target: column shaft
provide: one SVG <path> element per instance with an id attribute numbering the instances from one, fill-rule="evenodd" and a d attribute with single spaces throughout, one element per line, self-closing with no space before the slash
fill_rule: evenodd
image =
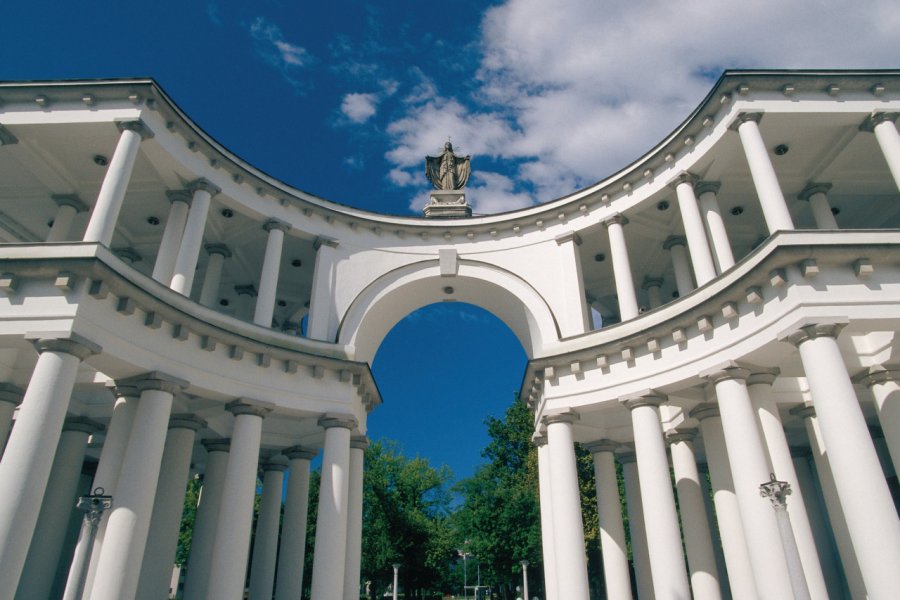
<path id="1" fill-rule="evenodd" d="M 98 242 L 106 246 L 111 246 L 114 231 L 142 138 L 142 134 L 139 128 L 123 128 L 117 145 L 106 172 L 83 239 L 87 242 Z"/>
<path id="2" fill-rule="evenodd" d="M 818 229 L 837 229 L 839 228 L 826 195 L 822 192 L 818 192 L 813 194 L 809 197 L 809 201 L 812 213 Z"/>
<path id="3" fill-rule="evenodd" d="M 336 272 L 338 260 L 337 248 L 338 242 L 334 240 L 327 240 L 320 238 L 316 243 L 317 251 L 307 324 L 307 337 L 311 339 L 326 341 L 334 339 L 337 329 L 337 317 L 332 306 L 336 283 Z"/>
<path id="4" fill-rule="evenodd" d="M 546 600 L 559 600 L 553 531 L 553 517 L 549 460 L 549 450 L 547 446 L 545 437 L 535 438 L 538 456 L 540 508 L 542 551 L 544 566 L 544 572 Z"/>
<path id="5" fill-rule="evenodd" d="M 60 204 L 54 217 L 52 226 L 45 240 L 47 242 L 59 242 L 67 239 L 75 216 L 78 212 L 75 206 L 71 204 Z"/>
<path id="6" fill-rule="evenodd" d="M 288 225 L 275 221 L 266 222 L 266 228 L 268 232 L 268 236 L 259 284 L 259 288 L 253 320 L 255 324 L 265 327 L 271 327 L 274 310 L 285 231 Z"/>
<path id="7" fill-rule="evenodd" d="M 763 214 L 770 234 L 780 230 L 793 230 L 794 226 L 764 141 L 761 135 L 757 121 L 753 119 L 751 115 L 741 115 L 747 118 L 739 124 L 738 131 L 751 174 L 761 205 Z"/>
<path id="8" fill-rule="evenodd" d="M 212 197 L 210 187 L 205 185 L 194 188 L 192 201 L 174 268 L 174 273 L 171 280 L 170 288 L 177 292 L 189 297 L 192 289 L 195 273 L 203 238 L 208 212 Z"/>
<path id="9" fill-rule="evenodd" d="M 873 131 L 897 186 L 900 190 L 900 134 L 897 129 L 895 124 L 892 120 L 886 119 L 875 125 Z"/>
<path id="10" fill-rule="evenodd" d="M 700 207 L 714 254 L 714 257 L 720 273 L 725 271 L 735 264 L 735 261 L 728 234 L 715 192 L 710 189 L 698 188 Z"/>
<path id="11" fill-rule="evenodd" d="M 681 298 L 691 292 L 695 287 L 693 281 L 687 256 L 687 252 L 685 247 L 686 239 L 676 236 L 672 236 L 664 242 L 663 247 L 670 251 L 678 294 Z"/>
<path id="12" fill-rule="evenodd" d="M 354 437 L 351 442 L 349 470 L 348 511 L 347 544 L 345 574 L 343 587 L 344 591 L 344 600 L 358 600 L 360 595 L 361 548 L 362 542 L 363 512 L 363 482 L 364 454 L 367 443 L 364 437 Z"/>
<path id="13" fill-rule="evenodd" d="M 218 298 L 225 257 L 226 259 L 231 253 L 223 246 L 216 245 L 212 247 L 208 245 L 207 249 L 209 256 L 198 302 L 204 306 L 211 307 L 215 305 Z"/>
<path id="14" fill-rule="evenodd" d="M 716 272 L 706 233 L 691 179 L 682 179 L 676 186 L 676 194 L 693 266 L 698 286 L 702 285 L 715 278 Z"/>
<path id="15" fill-rule="evenodd" d="M 636 582 L 638 600 L 654 600 L 654 591 L 648 547 L 637 464 L 634 455 L 624 455 L 620 457 L 623 467 L 623 474 L 626 496 L 628 518 Z"/>
<path id="16" fill-rule="evenodd" d="M 250 573 L 249 600 L 272 600 L 275 578 L 279 528 L 281 516 L 281 503 L 284 480 L 284 465 L 267 464 L 264 468 L 262 496 L 259 507 Z"/>
<path id="17" fill-rule="evenodd" d="M 624 231 L 624 225 L 627 221 L 620 215 L 604 222 L 607 228 L 609 237 L 611 259 L 619 305 L 620 317 L 623 322 L 638 316 L 639 310 Z"/>
<path id="18" fill-rule="evenodd" d="M 870 388 L 874 398 L 877 414 L 894 467 L 900 470 L 900 370 L 877 370 L 869 374 L 864 381 Z"/>
<path id="19" fill-rule="evenodd" d="M 276 577 L 275 600 L 294 600 L 301 597 L 305 554 L 307 520 L 309 499 L 310 462 L 315 453 L 295 447 L 295 453 L 287 452 L 286 454 L 290 459 L 290 468 L 288 480 Z"/>
<path id="20" fill-rule="evenodd" d="M 0 383 L 0 456 L 1 458 L 7 442 L 12 425 L 13 417 L 16 408 L 21 402 L 23 395 L 23 391 L 16 386 L 5 383 Z"/>
<path id="21" fill-rule="evenodd" d="M 594 450 L 593 455 L 602 559 L 607 597 L 619 600 L 631 600 L 632 596 L 626 541 L 615 464 L 615 459 L 611 445 L 602 450 Z"/>
<path id="22" fill-rule="evenodd" d="M 172 277 L 190 207 L 188 193 L 179 193 L 179 195 L 170 195 L 171 205 L 152 274 L 153 279 L 162 283 L 168 285 Z"/>

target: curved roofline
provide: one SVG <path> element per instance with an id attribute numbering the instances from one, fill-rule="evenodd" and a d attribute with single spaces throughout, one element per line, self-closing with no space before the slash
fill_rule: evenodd
<path id="1" fill-rule="evenodd" d="M 841 79 L 864 77 L 869 84 L 873 76 L 900 77 L 900 69 L 811 69 L 795 70 L 773 69 L 742 69 L 724 71 L 694 110 L 676 127 L 658 143 L 629 164 L 592 184 L 563 196 L 525 208 L 462 219 L 428 219 L 423 216 L 401 215 L 369 211 L 317 196 L 287 183 L 250 164 L 220 143 L 189 117 L 152 77 L 60 80 L 0 81 L 0 92 L 5 88 L 98 86 L 103 87 L 134 86 L 147 86 L 178 118 L 187 130 L 197 136 L 213 150 L 242 170 L 259 179 L 282 195 L 357 219 L 417 227 L 439 227 L 443 229 L 493 224 L 556 210 L 568 204 L 596 195 L 620 182 L 661 155 L 682 134 L 692 129 L 716 98 L 721 99 L 723 104 L 731 100 L 731 92 L 737 89 L 732 87 L 753 80 L 767 85 L 753 90 L 776 90 L 801 78 L 822 78 L 828 76 Z M 156 108 L 148 102 L 150 109 Z"/>

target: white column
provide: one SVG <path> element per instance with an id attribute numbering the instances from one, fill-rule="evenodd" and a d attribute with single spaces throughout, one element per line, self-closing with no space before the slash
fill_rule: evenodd
<path id="1" fill-rule="evenodd" d="M 244 596 L 245 582 L 251 532 L 263 419 L 265 414 L 272 408 L 269 404 L 239 400 L 226 405 L 235 416 L 229 457 L 218 517 L 206 600 L 241 600 Z"/>
<path id="2" fill-rule="evenodd" d="M 675 188 L 676 194 L 696 279 L 699 287 L 716 277 L 716 271 L 706 234 L 704 224 L 694 191 L 694 187 L 697 177 L 689 173 L 683 173 L 669 185 Z"/>
<path id="3" fill-rule="evenodd" d="M 284 485 L 284 473 L 287 468 L 284 464 L 267 462 L 262 465 L 263 475 L 263 485 L 252 555 L 250 574 L 249 600 L 271 600 L 274 588 L 280 519 L 281 519 L 281 503 Z"/>
<path id="4" fill-rule="evenodd" d="M 106 246 L 110 246 L 117 221 L 136 159 L 141 141 L 153 136 L 152 131 L 140 120 L 116 123 L 121 133 L 117 145 L 105 175 L 84 236 L 83 241 L 90 242 L 98 242 Z"/>
<path id="5" fill-rule="evenodd" d="M 874 398 L 876 410 L 884 435 L 887 446 L 895 469 L 900 469 L 900 368 L 883 366 L 870 368 L 855 380 L 869 388 Z"/>
<path id="6" fill-rule="evenodd" d="M 192 289 L 197 264 L 202 243 L 209 208 L 212 196 L 216 195 L 220 190 L 205 179 L 200 179 L 191 183 L 189 187 L 192 193 L 191 205 L 185 226 L 181 243 L 175 263 L 170 288 L 177 292 L 189 297 Z"/>
<path id="7" fill-rule="evenodd" d="M 573 422 L 579 417 L 575 412 L 544 416 L 547 432 L 554 532 L 555 566 L 557 573 L 557 591 L 560 600 L 587 600 L 589 596 L 583 526 L 573 433 Z"/>
<path id="8" fill-rule="evenodd" d="M 284 237 L 285 233 L 291 227 L 287 223 L 270 218 L 263 226 L 268 235 L 264 258 L 259 283 L 259 288 L 253 320 L 255 324 L 268 328 L 272 327 L 272 319 L 274 311 Z"/>
<path id="9" fill-rule="evenodd" d="M 713 257 L 720 273 L 725 271 L 735 264 L 735 261 L 726 227 L 722 216 L 717 198 L 721 183 L 709 181 L 700 181 L 695 184 L 694 190 L 699 199 L 700 208 L 713 251 Z"/>
<path id="10" fill-rule="evenodd" d="M 700 422 L 701 429 L 713 493 L 719 532 L 732 596 L 736 600 L 758 600 L 757 591 L 731 472 L 719 410 L 715 404 L 700 404 L 690 412 L 690 416 Z"/>
<path id="11" fill-rule="evenodd" d="M 540 505 L 542 551 L 544 571 L 546 600 L 559 600 L 557 589 L 557 578 L 555 553 L 553 533 L 553 518 L 550 475 L 549 470 L 549 450 L 547 446 L 547 440 L 545 435 L 535 435 L 532 440 L 537 449 Z"/>
<path id="12" fill-rule="evenodd" d="M 619 305 L 620 319 L 624 322 L 637 316 L 639 311 L 624 232 L 624 225 L 629 222 L 623 215 L 617 214 L 601 222 L 607 229 L 609 238 L 611 259 Z"/>
<path id="13" fill-rule="evenodd" d="M 360 594 L 361 548 L 363 520 L 363 497 L 364 455 L 369 443 L 365 436 L 352 436 L 351 442 L 349 474 L 347 545 L 343 591 L 344 589 L 344 600 L 359 600 Z"/>
<path id="14" fill-rule="evenodd" d="M 860 129 L 864 131 L 873 131 L 897 186 L 900 190 L 900 134 L 897 129 L 895 123 L 899 113 L 876 112 L 866 119 Z"/>
<path id="15" fill-rule="evenodd" d="M 191 202 L 191 193 L 187 190 L 178 190 L 176 191 L 167 191 L 166 195 L 171 204 L 168 216 L 152 273 L 153 279 L 166 285 L 170 283 L 174 270 Z"/>
<path id="16" fill-rule="evenodd" d="M 857 400 L 836 340 L 841 325 L 822 324 L 805 326 L 789 336 L 789 341 L 798 347 L 806 375 L 837 491 L 868 594 L 872 598 L 891 598 L 900 588 L 900 572 L 895 568 L 900 562 L 900 523 L 861 409 Z"/>
<path id="17" fill-rule="evenodd" d="M 282 533 L 277 566 L 275 600 L 295 600 L 301 597 L 305 555 L 307 520 L 309 500 L 310 463 L 317 451 L 299 446 L 294 446 L 282 452 L 290 461 L 290 466 L 282 527 Z"/>
<path id="18" fill-rule="evenodd" d="M 691 589 L 695 600 L 706 598 L 718 600 L 722 599 L 708 518 L 704 504 L 693 444 L 697 429 L 687 428 L 667 434 L 667 440 L 670 444 L 670 449 L 682 524 L 684 543 L 690 570 Z"/>
<path id="19" fill-rule="evenodd" d="M 636 592 L 639 600 L 654 600 L 654 593 L 646 530 L 643 513 L 642 501 L 635 453 L 622 453 L 618 456 L 623 468 L 623 475 L 626 497 L 628 519 L 636 582 Z"/>
<path id="20" fill-rule="evenodd" d="M 215 541 L 216 528 L 223 496 L 229 456 L 230 439 L 210 439 L 202 442 L 207 451 L 207 456 L 202 486 L 193 529 L 191 549 L 188 561 L 184 593 L 185 600 L 206 600 Z"/>
<path id="21" fill-rule="evenodd" d="M 646 292 L 648 297 L 650 310 L 656 308 L 662 305 L 662 302 L 660 292 L 663 281 L 658 278 L 652 278 L 646 277 L 642 283 L 642 287 Z"/>
<path id="22" fill-rule="evenodd" d="M 174 394 L 186 387 L 187 383 L 167 375 L 154 372 L 136 382 L 141 393 L 134 419 L 134 423 L 122 463 L 115 491 L 114 502 L 108 521 L 90 595 L 91 600 L 120 600 L 134 598 L 137 589 L 162 462 L 168 426 Z"/>
<path id="23" fill-rule="evenodd" d="M 77 490 L 89 436 L 99 429 L 99 424 L 83 417 L 70 417 L 65 422 L 40 510 L 40 514 L 30 545 L 26 562 L 15 598 L 22 600 L 49 598 L 59 564 L 69 520 L 72 515 L 72 509 L 76 502 Z"/>
<path id="24" fill-rule="evenodd" d="M 325 429 L 325 438 L 314 552 L 311 595 L 318 600 L 342 600 L 344 579 L 347 537 L 350 452 L 351 431 L 357 427 L 356 418 L 349 416 L 334 416 L 326 415 L 319 419 L 319 425 Z"/>
<path id="25" fill-rule="evenodd" d="M 0 489 L 5 491 L 0 497 L 0 590 L 16 590 L 36 524 L 62 429 L 79 365 L 84 358 L 101 350 L 98 346 L 73 334 L 71 339 L 40 339 L 34 344 L 40 353 L 0 464 Z"/>
<path id="26" fill-rule="evenodd" d="M 24 392 L 17 386 L 5 382 L 0 384 L 0 456 L 2 456 L 12 425 L 12 418 L 16 408 L 21 403 Z"/>
<path id="27" fill-rule="evenodd" d="M 742 113 L 737 118 L 733 127 L 737 128 L 755 187 L 760 201 L 763 214 L 770 234 L 780 230 L 793 230 L 794 226 L 773 166 L 763 139 L 760 132 L 758 124 L 762 117 L 762 113 Z"/>
<path id="28" fill-rule="evenodd" d="M 238 296 L 238 303 L 235 309 L 235 317 L 244 320 L 251 320 L 254 309 L 255 299 L 257 296 L 257 291 L 254 285 L 239 285 L 234 287 L 234 291 Z"/>
<path id="29" fill-rule="evenodd" d="M 839 229 L 826 194 L 831 188 L 833 184 L 827 183 L 808 183 L 798 195 L 799 200 L 808 201 L 817 229 Z"/>
<path id="30" fill-rule="evenodd" d="M 759 485 L 769 480 L 767 453 L 756 424 L 756 420 L 746 385 L 748 370 L 735 367 L 728 367 L 710 375 L 709 380 L 714 384 L 737 498 L 757 589 L 763 598 L 792 598 L 793 594 L 786 558 L 774 511 L 769 501 L 760 496 Z"/>
<path id="31" fill-rule="evenodd" d="M 607 597 L 619 600 L 632 600 L 632 594 L 626 542 L 615 464 L 614 450 L 621 445 L 611 440 L 599 440 L 586 446 L 593 456 L 598 513 L 599 531 L 605 586 Z"/>
<path id="32" fill-rule="evenodd" d="M 191 414 L 176 414 L 171 417 L 162 459 L 163 468 L 159 476 L 146 545 L 146 549 L 140 575 L 136 598 L 140 600 L 158 600 L 167 597 L 172 576 L 177 548 L 194 443 L 197 431 L 207 426 L 205 421 Z"/>
<path id="33" fill-rule="evenodd" d="M 47 242 L 59 242 L 68 240 L 75 215 L 81 212 L 86 212 L 89 208 L 74 194 L 59 194 L 51 196 L 58 207 L 57 211 L 54 217 L 52 225 L 45 240 Z"/>
<path id="34" fill-rule="evenodd" d="M 582 243 L 581 237 L 573 231 L 555 237 L 558 248 L 558 264 L 555 275 L 560 290 L 564 290 L 562 307 L 558 315 L 560 329 L 562 336 L 567 337 L 580 334 L 590 330 L 589 321 L 589 311 L 587 306 L 579 247 Z"/>
<path id="35" fill-rule="evenodd" d="M 669 251 L 671 255 L 677 290 L 679 297 L 683 297 L 693 290 L 694 286 L 686 251 L 686 239 L 682 236 L 669 236 L 663 243 L 663 248 Z"/>
<path id="36" fill-rule="evenodd" d="M 198 302 L 203 305 L 209 307 L 214 307 L 218 298 L 224 262 L 225 258 L 230 258 L 232 254 L 228 247 L 222 244 L 208 244 L 205 248 L 209 256 Z"/>
<path id="37" fill-rule="evenodd" d="M 657 599 L 686 599 L 690 597 L 690 587 L 688 581 L 674 496 L 672 490 L 669 468 L 659 416 L 658 405 L 667 399 L 662 395 L 648 394 L 641 397 L 624 401 L 625 406 L 630 409 L 631 414 L 647 541 L 654 590 Z"/>
<path id="38" fill-rule="evenodd" d="M 314 247 L 317 251 L 307 325 L 307 338 L 325 341 L 331 340 L 336 333 L 337 319 L 332 306 L 336 283 L 337 250 L 339 242 L 333 239 L 319 236 L 314 243 Z"/>
<path id="39" fill-rule="evenodd" d="M 769 459 L 770 470 L 780 480 L 786 481 L 791 485 L 792 493 L 787 501 L 787 509 L 809 591 L 812 598 L 828 598 L 828 592 L 804 501 L 804 497 L 795 472 L 791 455 L 776 402 L 772 395 L 771 388 L 778 371 L 773 371 L 752 373 L 747 381 L 748 391 L 759 428 L 763 436 Z"/>

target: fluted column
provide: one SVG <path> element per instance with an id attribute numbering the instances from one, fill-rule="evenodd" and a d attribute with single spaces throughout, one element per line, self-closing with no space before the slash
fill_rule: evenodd
<path id="1" fill-rule="evenodd" d="M 267 328 L 272 326 L 272 319 L 274 312 L 279 274 L 285 232 L 290 229 L 290 225 L 282 221 L 271 219 L 264 224 L 263 229 L 268 232 L 267 243 L 259 283 L 259 288 L 253 321 L 256 324 Z"/>
<path id="2" fill-rule="evenodd" d="M 575 413 L 568 413 L 544 416 L 543 421 L 547 428 L 553 519 L 557 577 L 557 589 L 560 600 L 587 600 L 589 594 L 584 546 L 584 536 L 573 434 L 573 423 L 579 416 Z"/>
<path id="3" fill-rule="evenodd" d="M 619 600 L 631 600 L 632 596 L 627 548 L 616 472 L 614 451 L 620 444 L 611 440 L 599 440 L 586 446 L 593 456 L 600 539 L 605 586 L 607 597 Z"/>
<path id="4" fill-rule="evenodd" d="M 763 215 L 767 225 L 769 234 L 779 230 L 793 230 L 794 226 L 786 203 L 764 141 L 761 135 L 758 124 L 762 118 L 762 113 L 741 113 L 733 125 L 738 131 L 751 174 L 761 205 Z"/>
<path id="5" fill-rule="evenodd" d="M 663 281 L 658 278 L 650 278 L 648 277 L 643 280 L 642 287 L 646 292 L 648 297 L 650 309 L 654 309 L 662 305 L 662 302 L 660 292 Z"/>
<path id="6" fill-rule="evenodd" d="M 23 390 L 17 386 L 7 383 L 0 383 L 0 456 L 2 456 L 12 425 L 12 418 L 16 408 L 21 402 L 24 394 Z"/>
<path id="7" fill-rule="evenodd" d="M 230 439 L 211 439 L 202 441 L 207 451 L 207 456 L 202 486 L 192 533 L 192 543 L 188 561 L 184 592 L 184 600 L 206 600 L 215 541 L 216 528 L 224 491 L 229 455 Z"/>
<path id="8" fill-rule="evenodd" d="M 686 428 L 666 435 L 670 448 L 682 525 L 684 544 L 690 570 L 691 589 L 695 600 L 707 598 L 717 600 L 722 598 L 706 509 L 704 504 L 693 444 L 697 429 Z"/>
<path id="9" fill-rule="evenodd" d="M 218 297 L 224 263 L 224 260 L 231 257 L 231 252 L 228 247 L 222 244 L 207 244 L 205 248 L 209 256 L 198 302 L 203 305 L 209 307 L 213 307 L 216 303 Z"/>
<path id="10" fill-rule="evenodd" d="M 307 519 L 309 500 L 310 463 L 317 451 L 300 446 L 294 446 L 282 452 L 290 461 L 290 466 L 282 527 L 282 533 L 277 566 L 275 600 L 295 600 L 301 597 L 305 555 Z"/>
<path id="11" fill-rule="evenodd" d="M 58 194 L 51 197 L 58 207 L 52 225 L 45 240 L 47 242 L 59 242 L 67 240 L 70 234 L 71 228 L 75 215 L 81 212 L 85 212 L 89 209 L 80 199 L 76 194 Z"/>
<path id="12" fill-rule="evenodd" d="M 73 334 L 69 339 L 38 339 L 34 345 L 40 353 L 0 464 L 0 489 L 5 490 L 0 496 L 0 590 L 15 590 L 22 572 L 43 499 L 78 368 L 82 360 L 101 349 L 95 344 Z"/>
<path id="13" fill-rule="evenodd" d="M 624 231 L 624 225 L 628 224 L 628 219 L 622 215 L 617 214 L 601 222 L 607 229 L 609 238 L 611 259 L 613 269 L 621 321 L 626 321 L 637 316 L 639 311 Z"/>
<path id="14" fill-rule="evenodd" d="M 806 375 L 837 491 L 867 590 L 871 598 L 891 598 L 900 587 L 900 572 L 895 568 L 900 562 L 900 523 L 862 412 L 855 394 L 836 340 L 841 325 L 821 324 L 802 327 L 787 339 L 797 346 Z"/>
<path id="15" fill-rule="evenodd" d="M 174 267 L 170 288 L 177 292 L 189 297 L 192 289 L 195 273 L 203 238 L 208 212 L 212 197 L 220 192 L 218 188 L 205 179 L 198 179 L 190 184 L 189 188 L 192 194 L 191 204 Z"/>
<path id="16" fill-rule="evenodd" d="M 167 197 L 171 204 L 168 216 L 151 277 L 167 286 L 170 283 L 174 270 L 191 202 L 191 193 L 187 190 L 166 191 Z"/>
<path id="17" fill-rule="evenodd" d="M 900 137 L 895 122 L 899 113 L 873 112 L 860 127 L 861 130 L 874 132 L 875 136 L 899 190 L 900 188 Z"/>
<path id="18" fill-rule="evenodd" d="M 191 414 L 176 414 L 171 417 L 162 460 L 164 467 L 160 473 L 150 523 L 150 528 L 136 596 L 137 600 L 158 600 L 167 597 L 176 553 L 194 443 L 197 431 L 206 426 L 205 421 Z"/>
<path id="19" fill-rule="evenodd" d="M 115 490 L 114 504 L 109 517 L 90 595 L 91 600 L 126 600 L 134 597 L 137 589 L 162 462 L 168 426 L 174 394 L 187 386 L 187 382 L 154 371 L 135 383 L 141 393 L 134 419 L 135 424 L 130 435 Z"/>
<path id="20" fill-rule="evenodd" d="M 779 371 L 752 372 L 747 380 L 747 387 L 757 422 L 764 439 L 769 458 L 770 470 L 780 480 L 786 481 L 792 486 L 792 493 L 787 502 L 787 510 L 798 549 L 809 592 L 812 598 L 828 598 L 828 592 L 806 509 L 803 494 L 798 482 L 791 455 L 776 402 L 772 396 L 771 387 Z"/>
<path id="21" fill-rule="evenodd" d="M 828 183 L 808 183 L 798 195 L 799 200 L 808 201 L 817 229 L 837 229 L 839 228 L 833 213 L 826 193 L 831 189 L 832 184 Z"/>
<path id="22" fill-rule="evenodd" d="M 682 236 L 669 236 L 663 243 L 663 248 L 669 251 L 671 256 L 678 294 L 681 298 L 693 290 L 694 286 L 686 251 L 686 239 Z"/>
<path id="23" fill-rule="evenodd" d="M 237 400 L 226 406 L 235 416 L 228 463 L 217 523 L 207 596 L 207 600 L 239 600 L 243 598 L 251 532 L 263 419 L 272 407 L 266 403 Z"/>
<path id="24" fill-rule="evenodd" d="M 731 471 L 719 409 L 715 404 L 700 404 L 689 413 L 691 417 L 697 419 L 700 423 L 711 483 L 713 490 L 717 521 L 732 595 L 735 600 L 758 600 L 757 590 Z"/>
<path id="25" fill-rule="evenodd" d="M 636 583 L 637 596 L 639 600 L 654 600 L 654 592 L 642 502 L 636 455 L 632 453 L 619 453 L 618 458 L 623 468 L 623 475 L 626 498 L 628 519 L 632 549 Z"/>
<path id="26" fill-rule="evenodd" d="M 690 252 L 690 256 L 698 286 L 703 285 L 716 277 L 716 271 L 705 230 L 694 188 L 697 177 L 689 173 L 681 173 L 670 185 L 675 189 L 687 241 Z"/>
<path id="27" fill-rule="evenodd" d="M 266 461 L 262 466 L 263 476 L 263 485 L 252 555 L 250 574 L 249 593 L 249 600 L 272 600 L 275 578 L 279 528 L 281 516 L 281 503 L 284 484 L 284 474 L 288 465 Z"/>
<path id="28" fill-rule="evenodd" d="M 549 471 L 549 452 L 546 435 L 535 435 L 532 440 L 537 449 L 540 507 L 542 554 L 543 558 L 546 600 L 559 600 L 557 589 L 557 576 L 553 531 L 553 517 L 550 476 Z"/>
<path id="29" fill-rule="evenodd" d="M 900 470 L 900 367 L 877 366 L 868 369 L 859 376 L 855 380 L 869 388 L 874 398 L 876 410 L 890 455 L 895 468 Z"/>
<path id="30" fill-rule="evenodd" d="M 720 273 L 725 271 L 735 264 L 735 260 L 733 254 L 727 230 L 722 216 L 717 198 L 721 183 L 710 181 L 699 181 L 694 186 L 694 190 L 699 199 L 700 208 L 712 248 L 714 258 Z"/>
<path id="31" fill-rule="evenodd" d="M 746 384 L 749 373 L 746 369 L 728 367 L 709 375 L 710 381 L 714 384 L 736 493 L 757 589 L 763 598 L 793 598 L 793 592 L 785 554 L 774 510 L 769 502 L 760 497 L 759 485 L 769 480 L 767 453 L 759 432 Z"/>
<path id="32" fill-rule="evenodd" d="M 361 549 L 363 520 L 363 485 L 364 453 L 369 444 L 366 436 L 352 436 L 351 442 L 349 476 L 347 544 L 344 584 L 344 600 L 358 600 L 360 595 Z"/>
<path id="33" fill-rule="evenodd" d="M 28 552 L 27 558 L 16 595 L 17 600 L 49 598 L 59 563 L 69 522 L 76 499 L 77 489 L 89 436 L 100 429 L 99 424 L 83 417 L 68 417 L 63 427 L 38 519 Z"/>
<path id="34" fill-rule="evenodd" d="M 334 416 L 326 415 L 319 419 L 319 425 L 325 429 L 325 439 L 315 541 L 311 596 L 320 600 L 342 600 L 343 592 L 347 538 L 350 452 L 351 431 L 357 427 L 356 419 L 351 416 Z"/>
<path id="35" fill-rule="evenodd" d="M 649 393 L 623 402 L 631 412 L 632 424 L 649 554 L 654 591 L 657 599 L 690 599 L 690 588 L 686 571 L 678 520 L 659 414 L 659 405 L 667 399 L 655 393 Z"/>
<path id="36" fill-rule="evenodd" d="M 153 136 L 152 132 L 141 120 L 116 123 L 121 133 L 120 137 L 104 178 L 83 239 L 87 242 L 98 242 L 106 246 L 110 246 L 117 221 L 126 193 L 141 141 Z"/>

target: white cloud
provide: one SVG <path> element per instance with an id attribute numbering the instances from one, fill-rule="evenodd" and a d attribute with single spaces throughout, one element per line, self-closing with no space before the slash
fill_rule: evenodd
<path id="1" fill-rule="evenodd" d="M 863 9 L 849 0 L 794 0 L 758 0 L 732 7 L 715 0 L 611 2 L 592 0 L 510 0 L 485 12 L 481 27 L 481 64 L 475 79 L 477 87 L 468 98 L 444 98 L 428 75 L 419 73 L 415 89 L 408 95 L 406 112 L 387 127 L 392 144 L 386 159 L 404 170 L 421 164 L 426 154 L 435 154 L 449 135 L 460 151 L 491 160 L 508 161 L 509 173 L 515 173 L 519 186 L 511 186 L 483 172 L 481 188 L 472 187 L 471 200 L 476 202 L 476 189 L 490 198 L 479 202 L 480 212 L 504 210 L 529 196 L 518 190 L 529 188 L 537 201 L 548 201 L 610 175 L 646 152 L 691 113 L 725 68 L 861 68 L 894 67 L 900 52 L 900 12 L 893 1 L 873 0 Z M 473 178 L 479 174 L 476 161 Z"/>
<path id="2" fill-rule="evenodd" d="M 355 123 L 363 123 L 375 114 L 379 100 L 375 94 L 367 93 L 349 93 L 344 96 L 341 105 L 341 112 L 351 121 Z"/>
<path id="3" fill-rule="evenodd" d="M 314 59 L 305 48 L 286 40 L 280 28 L 262 17 L 258 17 L 249 25 L 249 31 L 256 43 L 256 51 L 264 60 L 279 70 L 283 78 L 294 87 L 299 90 L 303 89 L 304 83 L 295 76 L 295 71 L 299 68 L 308 66 Z"/>

